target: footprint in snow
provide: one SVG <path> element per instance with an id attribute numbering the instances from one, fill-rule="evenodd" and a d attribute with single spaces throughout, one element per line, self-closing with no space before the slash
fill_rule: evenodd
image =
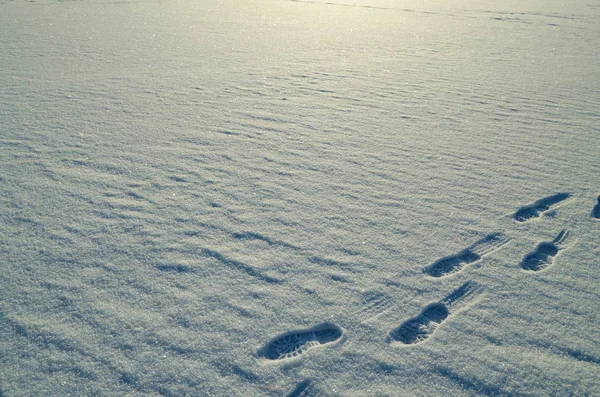
<path id="1" fill-rule="evenodd" d="M 279 361 L 292 359 L 301 357 L 308 351 L 318 347 L 322 347 L 333 344 L 340 341 L 343 335 L 343 330 L 335 324 L 329 323 L 324 323 L 308 329 L 288 332 L 280 335 L 273 339 L 258 352 L 258 356 L 267 360 L 274 361 Z"/>
<path id="2" fill-rule="evenodd" d="M 472 264 L 480 260 L 485 256 L 499 249 L 510 242 L 512 240 L 503 233 L 492 233 L 474 243 L 457 254 L 447 256 L 439 259 L 432 264 L 425 268 L 425 272 L 430 276 L 438 278 L 448 276 L 452 274 L 457 273 L 464 269 L 467 265 Z"/>
<path id="3" fill-rule="evenodd" d="M 591 216 L 596 219 L 600 219 L 600 196 L 598 196 L 597 201 L 597 202 L 593 208 Z"/>
<path id="4" fill-rule="evenodd" d="M 551 210 L 556 208 L 571 196 L 571 194 L 562 192 L 540 199 L 531 204 L 522 207 L 516 211 L 513 217 L 517 222 L 526 222 L 539 217 L 543 214 Z"/>
<path id="5" fill-rule="evenodd" d="M 538 272 L 550 268 L 554 263 L 555 258 L 560 252 L 569 248 L 572 244 L 569 243 L 571 235 L 569 231 L 563 229 L 552 242 L 543 242 L 539 243 L 535 250 L 526 255 L 523 259 L 520 265 L 525 271 Z"/>
<path id="6" fill-rule="evenodd" d="M 399 326 L 391 331 L 388 335 L 387 342 L 392 344 L 396 343 L 400 343 L 409 345 L 421 343 L 429 339 L 434 333 L 448 318 L 451 314 L 461 308 L 465 307 L 469 304 L 483 292 L 483 287 L 476 283 L 469 281 L 440 301 L 432 303 L 423 308 L 418 315 L 405 321 Z"/>

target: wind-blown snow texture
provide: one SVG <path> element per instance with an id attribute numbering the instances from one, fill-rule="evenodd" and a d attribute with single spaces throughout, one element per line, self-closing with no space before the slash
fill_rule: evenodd
<path id="1" fill-rule="evenodd" d="M 0 0 L 0 396 L 60 395 L 343 396 L 600 395 L 600 224 L 597 205 L 600 192 L 600 8 L 596 1 L 404 1 L 392 0 L 16 1 Z M 477 298 L 453 307 L 447 302 L 466 284 L 480 287 Z M 561 230 L 569 230 L 567 247 L 551 258 L 539 249 L 555 242 Z M 427 338 L 398 337 L 416 321 L 424 327 Z M 457 262 L 429 276 L 429 266 L 451 257 Z M 526 256 L 542 258 L 531 267 Z"/>

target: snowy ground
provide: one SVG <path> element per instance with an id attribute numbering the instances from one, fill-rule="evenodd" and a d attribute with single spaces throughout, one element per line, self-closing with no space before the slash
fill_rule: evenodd
<path id="1" fill-rule="evenodd" d="M 600 203 L 600 5 L 595 1 L 388 0 L 16 1 L 0 0 L 0 396 L 56 395 L 353 396 L 600 395 Z"/>

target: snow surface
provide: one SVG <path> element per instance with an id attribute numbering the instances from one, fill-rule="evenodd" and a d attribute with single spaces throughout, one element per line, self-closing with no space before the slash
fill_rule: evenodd
<path id="1" fill-rule="evenodd" d="M 385 0 L 20 1 L 0 0 L 0 395 L 309 396 L 600 396 L 600 209 L 600 6 L 597 1 Z"/>

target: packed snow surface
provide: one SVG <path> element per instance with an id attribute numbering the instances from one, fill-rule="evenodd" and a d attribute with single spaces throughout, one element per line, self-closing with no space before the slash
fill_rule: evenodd
<path id="1" fill-rule="evenodd" d="M 600 6 L 596 0 L 547 1 L 437 0 L 264 0 L 44 1 L 0 0 L 0 396 L 69 395 L 144 396 L 600 396 Z"/>

